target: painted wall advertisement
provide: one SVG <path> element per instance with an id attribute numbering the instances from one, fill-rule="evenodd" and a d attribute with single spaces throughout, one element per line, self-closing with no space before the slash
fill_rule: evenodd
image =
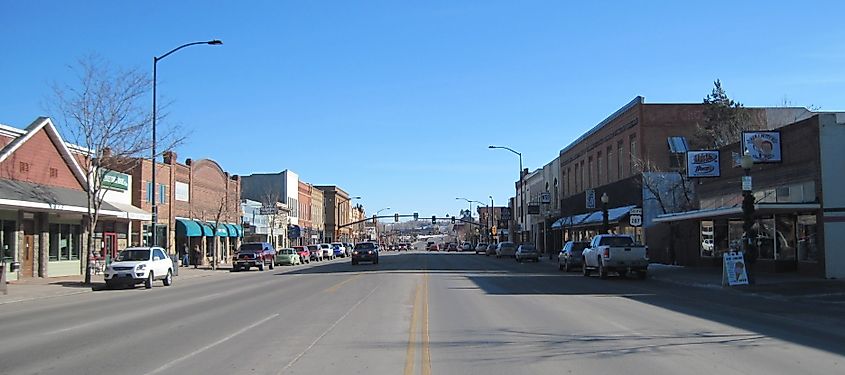
<path id="1" fill-rule="evenodd" d="M 723 271 L 727 284 L 731 286 L 740 285 L 748 285 L 748 279 L 744 259 L 743 253 L 739 252 L 728 252 L 723 254 Z"/>
<path id="2" fill-rule="evenodd" d="M 701 151 L 687 151 L 687 173 L 689 178 L 720 177 L 720 165 L 719 150 L 705 150 Z"/>
<path id="3" fill-rule="evenodd" d="M 758 131 L 756 132 L 743 132 L 743 143 L 744 147 L 750 154 L 755 163 L 776 163 L 782 161 L 781 148 L 781 134 L 777 131 Z"/>

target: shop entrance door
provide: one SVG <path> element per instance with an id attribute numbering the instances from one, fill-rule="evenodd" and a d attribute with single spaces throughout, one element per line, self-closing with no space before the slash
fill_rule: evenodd
<path id="1" fill-rule="evenodd" d="M 117 255 L 118 250 L 117 245 L 117 237 L 116 233 L 103 233 L 103 256 L 110 261 L 108 262 L 113 262 Z"/>
<path id="2" fill-rule="evenodd" d="M 34 223 L 31 221 L 23 221 L 23 228 L 24 232 L 23 241 L 23 258 L 21 261 L 21 277 L 34 277 L 35 245 Z"/>

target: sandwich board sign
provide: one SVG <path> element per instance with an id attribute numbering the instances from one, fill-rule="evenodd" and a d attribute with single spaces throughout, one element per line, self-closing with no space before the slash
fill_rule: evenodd
<path id="1" fill-rule="evenodd" d="M 748 278 L 744 260 L 744 256 L 742 252 L 728 252 L 723 254 L 723 285 L 735 286 L 736 285 L 748 285 Z"/>

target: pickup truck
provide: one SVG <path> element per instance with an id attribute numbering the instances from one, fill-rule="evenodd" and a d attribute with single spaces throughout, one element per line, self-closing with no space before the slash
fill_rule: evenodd
<path id="1" fill-rule="evenodd" d="M 615 272 L 623 277 L 630 272 L 636 272 L 639 279 L 646 279 L 649 260 L 647 256 L 647 247 L 636 243 L 630 235 L 602 234 L 594 237 L 587 248 L 582 251 L 583 265 L 583 276 L 589 276 L 593 270 L 597 271 L 601 279 L 607 278 L 609 272 Z"/>
<path id="2" fill-rule="evenodd" d="M 233 267 L 232 271 L 248 270 L 252 267 L 257 267 L 260 271 L 264 270 L 265 266 L 272 270 L 274 268 L 275 254 L 275 250 L 271 244 L 264 242 L 257 242 L 253 243 L 243 243 L 238 250 L 234 258 Z"/>

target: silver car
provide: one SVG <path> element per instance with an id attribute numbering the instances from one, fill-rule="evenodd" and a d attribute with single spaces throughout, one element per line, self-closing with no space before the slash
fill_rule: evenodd
<path id="1" fill-rule="evenodd" d="M 512 242 L 507 241 L 499 243 L 496 249 L 496 258 L 507 257 L 515 257 L 516 249 L 516 245 Z"/>
<path id="2" fill-rule="evenodd" d="M 558 255 L 559 265 L 559 270 L 569 272 L 574 266 L 581 267 L 582 265 L 582 251 L 589 246 L 589 242 L 579 241 L 568 241 Z"/>
<path id="3" fill-rule="evenodd" d="M 539 253 L 536 247 L 532 244 L 521 244 L 518 248 L 514 255 L 516 262 L 522 262 L 528 260 L 532 260 L 535 262 L 539 262 Z"/>

